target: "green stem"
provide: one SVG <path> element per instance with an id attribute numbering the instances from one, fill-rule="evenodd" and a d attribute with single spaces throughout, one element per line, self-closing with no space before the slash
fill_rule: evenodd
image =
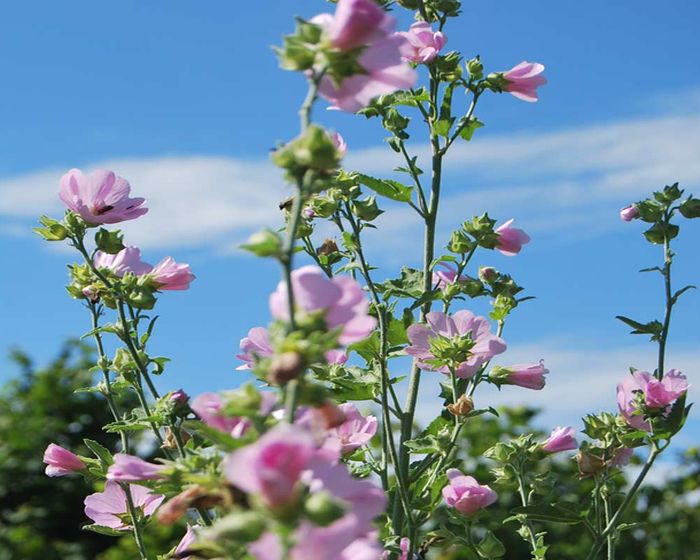
<path id="1" fill-rule="evenodd" d="M 142 560 L 149 560 L 149 558 L 142 535 L 141 526 L 136 510 L 130 490 L 129 484 L 120 484 L 126 496 L 127 508 L 132 521 L 132 530 L 137 547 Z"/>
<path id="2" fill-rule="evenodd" d="M 665 304 L 665 313 L 662 331 L 659 339 L 658 362 L 656 375 L 659 380 L 663 379 L 666 347 L 670 326 L 672 311 L 674 303 L 672 295 L 671 270 L 673 255 L 670 246 L 670 240 L 665 233 L 663 246 L 664 252 L 664 265 L 663 269 Z M 667 224 L 670 222 L 670 213 L 667 209 L 665 220 Z"/>
<path id="3" fill-rule="evenodd" d="M 518 484 L 518 492 L 523 506 L 526 507 L 530 504 L 525 490 L 525 486 L 522 473 L 522 464 L 518 470 L 517 476 Z M 529 540 L 533 554 L 538 549 L 537 540 L 535 532 L 532 525 L 529 520 L 523 520 L 523 526 L 527 529 Z"/>

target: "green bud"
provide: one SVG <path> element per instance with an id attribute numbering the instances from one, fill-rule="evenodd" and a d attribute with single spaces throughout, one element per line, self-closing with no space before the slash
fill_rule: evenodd
<path id="1" fill-rule="evenodd" d="M 276 232 L 266 228 L 252 235 L 245 244 L 240 247 L 260 257 L 267 257 L 280 255 L 282 251 L 282 240 Z"/>
<path id="2" fill-rule="evenodd" d="M 679 188 L 678 183 L 674 183 L 674 184 L 670 186 L 666 186 L 663 191 L 653 193 L 654 198 L 658 201 L 665 205 L 669 205 L 682 197 L 683 191 Z"/>
<path id="3" fill-rule="evenodd" d="M 89 225 L 77 214 L 71 211 L 67 211 L 64 218 L 64 222 L 70 233 L 77 237 L 82 237 L 85 231 Z"/>
<path id="4" fill-rule="evenodd" d="M 351 203 L 353 214 L 365 221 L 371 222 L 384 212 L 379 208 L 376 201 L 376 197 L 370 196 L 363 200 L 356 200 Z"/>
<path id="5" fill-rule="evenodd" d="M 156 300 L 153 287 L 146 285 L 137 285 L 127 293 L 126 297 L 130 305 L 138 309 L 150 310 L 155 306 Z"/>
<path id="6" fill-rule="evenodd" d="M 244 543 L 252 542 L 260 538 L 266 527 L 266 523 L 264 517 L 259 513 L 252 511 L 238 511 L 230 513 L 224 517 L 216 521 L 213 526 L 202 531 L 202 538 L 214 540 L 212 541 L 229 540 Z"/>
<path id="7" fill-rule="evenodd" d="M 455 253 L 460 254 L 464 254 L 470 252 L 474 246 L 474 242 L 462 231 L 454 231 L 449 242 L 447 247 L 449 251 Z"/>
<path id="8" fill-rule="evenodd" d="M 325 491 L 321 491 L 310 495 L 307 499 L 304 505 L 304 515 L 316 525 L 324 527 L 329 525 L 344 515 L 345 509 L 331 494 Z"/>
<path id="9" fill-rule="evenodd" d="M 663 206 L 657 201 L 649 199 L 639 202 L 635 205 L 637 209 L 641 220 L 648 223 L 655 223 L 661 220 L 664 210 Z"/>
<path id="10" fill-rule="evenodd" d="M 38 227 L 33 229 L 33 231 L 48 241 L 63 241 L 69 234 L 68 229 L 63 225 L 57 221 L 47 216 L 42 216 L 39 221 L 44 227 L 40 228 Z"/>
<path id="11" fill-rule="evenodd" d="M 104 228 L 100 228 L 95 235 L 95 242 L 98 249 L 109 254 L 118 254 L 124 247 L 123 240 L 123 236 L 120 231 L 109 231 Z"/>
<path id="12" fill-rule="evenodd" d="M 484 68 L 479 56 L 478 56 L 466 62 L 466 68 L 473 80 L 481 80 L 483 77 L 483 72 Z"/>

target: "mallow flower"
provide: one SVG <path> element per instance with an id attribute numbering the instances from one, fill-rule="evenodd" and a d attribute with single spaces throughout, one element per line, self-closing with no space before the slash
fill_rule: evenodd
<path id="1" fill-rule="evenodd" d="M 483 364 L 494 356 L 505 351 L 506 345 L 504 341 L 491 333 L 489 320 L 484 317 L 474 315 L 471 311 L 461 310 L 452 315 L 439 312 L 429 312 L 426 317 L 426 324 L 414 324 L 409 327 L 407 333 L 411 345 L 406 349 L 406 353 L 414 357 L 422 369 L 450 373 L 450 366 L 435 364 L 435 360 L 453 361 L 456 377 L 469 378 L 481 368 Z"/>
<path id="2" fill-rule="evenodd" d="M 362 48 L 356 60 L 363 72 L 342 78 L 339 83 L 327 74 L 322 77 L 319 86 L 319 94 L 333 104 L 331 108 L 351 112 L 355 112 L 369 104 L 375 97 L 412 87 L 418 78 L 415 70 L 402 58 L 402 51 L 408 42 L 403 36 L 393 33 L 395 19 L 387 15 L 379 5 L 372 0 L 338 0 L 335 14 L 321 14 L 313 18 L 311 22 L 321 27 L 325 37 L 333 47 L 345 52 L 355 49 Z"/>
<path id="3" fill-rule="evenodd" d="M 284 508 L 292 505 L 299 499 L 301 474 L 309 468 L 309 463 L 317 448 L 314 438 L 307 432 L 297 427 L 286 424 L 279 424 L 267 432 L 254 443 L 240 449 L 228 456 L 224 463 L 224 474 L 230 483 L 247 493 L 258 496 L 266 506 L 272 509 Z"/>
<path id="4" fill-rule="evenodd" d="M 443 289 L 449 285 L 453 284 L 458 281 L 468 280 L 468 277 L 464 275 L 457 276 L 457 267 L 451 263 L 441 261 L 435 265 L 432 274 L 432 284 L 437 288 Z"/>
<path id="5" fill-rule="evenodd" d="M 126 523 L 128 509 L 126 494 L 119 483 L 109 479 L 105 484 L 103 492 L 99 492 L 88 495 L 84 500 L 85 508 L 85 513 L 95 524 L 117 530 L 128 530 L 132 527 Z M 152 515 L 165 498 L 163 495 L 153 494 L 150 489 L 139 485 L 128 485 L 134 506 L 140 510 L 144 516 Z"/>
<path id="6" fill-rule="evenodd" d="M 620 218 L 624 221 L 629 222 L 633 220 L 638 217 L 639 213 L 638 208 L 634 205 L 628 205 L 620 210 Z"/>
<path id="7" fill-rule="evenodd" d="M 667 372 L 660 381 L 650 373 L 643 371 L 636 371 L 622 380 L 617 387 L 617 402 L 620 412 L 630 426 L 647 431 L 651 429 L 640 410 L 638 396 L 639 394 L 645 408 L 649 411 L 658 411 L 665 414 L 669 406 L 673 403 L 687 391 L 688 385 L 686 377 L 679 371 L 672 369 Z"/>
<path id="8" fill-rule="evenodd" d="M 191 283 L 196 277 L 192 272 L 189 264 L 178 263 L 171 257 L 166 257 L 156 264 L 148 274 L 151 279 L 157 286 L 157 290 L 184 290 L 188 289 Z"/>
<path id="9" fill-rule="evenodd" d="M 377 419 L 374 415 L 363 416 L 354 404 L 350 403 L 343 403 L 338 407 L 344 418 L 343 422 L 339 426 L 329 429 L 326 433 L 326 438 L 324 444 L 325 448 L 337 450 L 344 456 L 348 455 L 368 443 L 376 433 L 378 425 Z"/>
<path id="10" fill-rule="evenodd" d="M 205 424 L 222 432 L 230 434 L 233 438 L 241 438 L 250 427 L 251 423 L 249 419 L 240 417 L 226 415 L 222 411 L 224 404 L 224 398 L 218 393 L 207 392 L 199 395 L 192 400 L 190 404 L 191 409 L 196 413 Z"/>
<path id="11" fill-rule="evenodd" d="M 349 276 L 337 276 L 329 279 L 318 267 L 308 265 L 293 271 L 291 277 L 296 308 L 302 314 L 317 314 L 322 317 L 327 328 L 339 330 L 338 342 L 342 345 L 348 345 L 366 338 L 376 326 L 376 319 L 368 314 L 369 301 L 360 284 Z M 272 316 L 285 321 L 289 320 L 286 283 L 282 281 L 278 285 L 276 290 L 270 297 L 269 303 Z"/>
<path id="12" fill-rule="evenodd" d="M 449 482 L 442 490 L 442 494 L 445 502 L 448 506 L 454 508 L 461 513 L 467 516 L 472 516 L 480 510 L 494 503 L 497 499 L 497 495 L 488 485 L 480 485 L 475 478 L 465 475 L 457 469 L 448 469 L 447 474 Z"/>
<path id="13" fill-rule="evenodd" d="M 163 465 L 159 465 L 148 462 L 138 457 L 122 453 L 118 453 L 113 456 L 114 463 L 108 468 L 106 479 L 118 482 L 136 482 L 146 480 L 154 480 L 162 477 Z"/>
<path id="14" fill-rule="evenodd" d="M 518 364 L 506 367 L 500 366 L 494 367 L 489 374 L 489 379 L 494 383 L 498 385 L 514 385 L 530 389 L 537 390 L 543 389 L 546 383 L 545 375 L 549 373 L 549 370 L 545 368 L 543 360 L 542 362 Z"/>
<path id="15" fill-rule="evenodd" d="M 496 249 L 506 256 L 513 256 L 517 254 L 521 251 L 523 245 L 529 243 L 530 237 L 521 229 L 511 227 L 515 219 L 511 219 L 494 230 L 498 237 Z"/>
<path id="16" fill-rule="evenodd" d="M 146 213 L 148 209 L 143 206 L 145 198 L 130 198 L 130 184 L 110 170 L 100 169 L 86 175 L 80 169 L 72 169 L 63 175 L 60 181 L 59 197 L 70 210 L 80 215 L 86 223 L 92 225 L 117 223 L 137 218 Z"/>
<path id="17" fill-rule="evenodd" d="M 433 61 L 447 42 L 446 36 L 440 31 L 434 32 L 428 22 L 417 22 L 411 25 L 408 32 L 397 33 L 405 38 L 406 42 L 402 49 L 402 54 L 405 60 L 409 61 L 416 64 L 426 64 Z"/>
<path id="18" fill-rule="evenodd" d="M 129 246 L 114 254 L 107 253 L 102 251 L 96 251 L 93 260 L 95 267 L 99 269 L 107 269 L 114 273 L 117 277 L 122 277 L 128 272 L 138 276 L 149 273 L 153 269 L 152 265 L 141 260 L 141 253 L 140 249 L 134 246 Z"/>
<path id="19" fill-rule="evenodd" d="M 564 451 L 573 450 L 578 448 L 578 443 L 575 436 L 575 430 L 571 427 L 556 427 L 551 433 L 549 437 L 543 444 L 543 449 L 550 453 L 555 453 Z"/>
<path id="20" fill-rule="evenodd" d="M 192 526 L 188 524 L 185 534 L 179 542 L 174 551 L 174 557 L 180 560 L 194 560 L 195 557 L 191 556 L 182 556 L 182 554 L 187 552 L 190 547 L 195 543 L 196 539 L 196 534 L 194 531 Z"/>
<path id="21" fill-rule="evenodd" d="M 543 64 L 524 61 L 507 71 L 503 73 L 503 78 L 508 82 L 503 89 L 519 99 L 529 102 L 534 102 L 538 101 L 538 97 L 537 88 L 547 83 L 546 79 L 542 74 L 545 68 Z"/>
<path id="22" fill-rule="evenodd" d="M 82 470 L 87 467 L 78 456 L 70 451 L 58 445 L 50 443 L 44 452 L 43 461 L 46 465 L 45 474 L 50 477 L 56 477 L 65 476 Z"/>
<path id="23" fill-rule="evenodd" d="M 158 290 L 187 290 L 191 282 L 196 278 L 188 264 L 175 262 L 171 257 L 165 257 L 155 266 L 141 260 L 141 251 L 136 247 L 130 246 L 123 249 L 116 254 L 111 254 L 100 251 L 96 252 L 93 261 L 96 268 L 105 268 L 111 270 L 117 277 L 122 277 L 128 272 L 140 277 L 148 277 Z"/>

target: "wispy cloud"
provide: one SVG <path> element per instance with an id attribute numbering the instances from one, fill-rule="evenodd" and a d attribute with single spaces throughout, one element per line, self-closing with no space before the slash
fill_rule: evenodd
<path id="1" fill-rule="evenodd" d="M 469 144 L 455 145 L 445 164 L 446 183 L 442 214 L 443 234 L 466 218 L 486 210 L 503 218 L 516 217 L 527 229 L 542 239 L 555 235 L 559 240 L 578 225 L 587 224 L 587 235 L 599 235 L 617 226 L 616 207 L 670 181 L 679 181 L 690 188 L 700 184 L 700 158 L 696 157 L 700 138 L 700 113 L 697 109 L 685 115 L 671 114 L 549 132 L 496 135 L 482 134 Z M 179 157 L 128 158 L 94 163 L 94 167 L 110 167 L 131 181 L 135 192 L 148 198 L 151 213 L 144 219 L 124 225 L 134 242 L 146 247 L 169 248 L 183 247 L 226 248 L 261 226 L 279 223 L 277 203 L 289 193 L 276 169 L 264 160 L 252 161 L 229 157 L 183 156 Z M 40 213 L 59 213 L 61 209 L 56 196 L 57 181 L 64 170 L 45 170 L 0 180 L 0 235 L 14 235 Z M 401 161 L 387 148 L 369 148 L 352 151 L 346 162 L 348 168 L 385 176 Z M 405 234 L 417 220 L 410 209 L 395 208 L 380 218 L 385 238 L 400 244 L 413 239 Z M 426 163 L 428 147 L 420 145 L 414 152 Z"/>

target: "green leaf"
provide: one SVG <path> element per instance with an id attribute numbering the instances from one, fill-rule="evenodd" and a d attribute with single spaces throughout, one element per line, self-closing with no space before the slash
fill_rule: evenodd
<path id="1" fill-rule="evenodd" d="M 478 119 L 473 117 L 469 121 L 461 130 L 459 135 L 463 139 L 467 141 L 471 140 L 476 130 L 484 126 L 484 124 Z"/>
<path id="2" fill-rule="evenodd" d="M 105 466 L 111 465 L 113 461 L 111 452 L 99 443 L 96 441 L 87 438 L 83 440 L 83 441 L 86 446 Z"/>
<path id="3" fill-rule="evenodd" d="M 433 132 L 440 136 L 447 137 L 454 121 L 453 117 L 449 119 L 442 119 L 435 122 L 433 126 Z"/>
<path id="4" fill-rule="evenodd" d="M 412 200 L 413 187 L 407 186 L 397 181 L 388 179 L 379 179 L 362 174 L 356 174 L 360 183 L 366 186 L 380 195 L 399 202 L 408 202 Z"/>
<path id="5" fill-rule="evenodd" d="M 404 446 L 411 450 L 412 453 L 422 454 L 431 453 L 443 453 L 443 446 L 436 436 L 432 435 L 428 435 L 410 440 L 404 442 Z"/>
<path id="6" fill-rule="evenodd" d="M 648 334 L 652 335 L 652 340 L 657 340 L 663 330 L 663 326 L 657 319 L 644 324 L 623 316 L 616 316 L 616 318 L 634 329 L 630 334 Z"/>
<path id="7" fill-rule="evenodd" d="M 645 239 L 654 244 L 663 244 L 665 241 L 674 239 L 679 234 L 679 226 L 672 224 L 659 222 L 644 232 Z"/>
<path id="8" fill-rule="evenodd" d="M 530 520 L 563 524 L 577 524 L 583 521 L 582 517 L 577 513 L 561 506 L 554 504 L 536 504 L 538 505 L 520 506 L 515 508 L 510 512 L 516 515 L 524 515 Z"/>
<path id="9" fill-rule="evenodd" d="M 123 236 L 119 230 L 111 231 L 101 227 L 95 234 L 95 241 L 97 248 L 105 253 L 112 254 L 118 254 L 124 247 L 123 240 Z"/>
<path id="10" fill-rule="evenodd" d="M 109 536 L 122 537 L 125 535 L 124 531 L 118 531 L 114 529 L 102 526 L 95 524 L 86 525 L 81 528 L 83 530 L 101 534 Z"/>
<path id="11" fill-rule="evenodd" d="M 372 335 L 359 342 L 350 345 L 348 349 L 357 353 L 368 363 L 373 361 L 380 353 L 380 346 L 379 333 L 375 331 Z"/>

